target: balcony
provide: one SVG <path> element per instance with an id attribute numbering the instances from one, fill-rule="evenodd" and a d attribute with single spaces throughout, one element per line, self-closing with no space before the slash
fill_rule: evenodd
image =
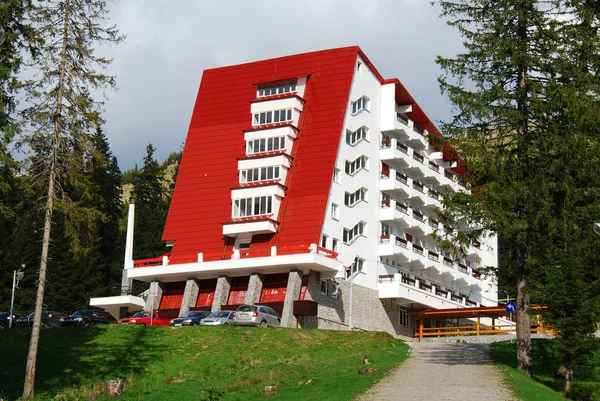
<path id="1" fill-rule="evenodd" d="M 399 228 L 409 227 L 411 222 L 408 207 L 402 203 L 397 201 L 388 199 L 389 200 L 382 200 L 380 211 L 380 221 L 394 221 L 393 225 Z"/>
<path id="2" fill-rule="evenodd" d="M 429 160 L 427 163 L 427 168 L 424 176 L 422 180 L 425 182 L 434 186 L 442 185 L 442 178 L 441 169 L 439 165 L 433 161 Z"/>
<path id="3" fill-rule="evenodd" d="M 408 147 L 400 142 L 398 142 L 396 138 L 391 138 L 389 139 L 385 139 L 381 141 L 380 150 L 380 159 L 384 161 L 389 161 L 395 168 L 400 169 L 406 168 L 410 165 L 407 159 L 409 152 Z"/>
<path id="4" fill-rule="evenodd" d="M 400 261 L 408 261 L 410 256 L 408 248 L 408 241 L 395 235 L 380 235 L 380 241 L 378 247 L 378 252 L 379 256 L 395 256 L 396 259 Z"/>
<path id="5" fill-rule="evenodd" d="M 412 205 L 419 206 L 425 206 L 427 203 L 427 195 L 425 192 L 425 188 L 423 184 L 418 181 L 414 180 L 412 182 L 412 188 L 409 195 L 410 200 Z"/>
<path id="6" fill-rule="evenodd" d="M 408 177 L 401 173 L 400 173 L 393 169 L 389 169 L 380 172 L 380 190 L 386 192 L 393 193 L 397 198 L 402 199 L 408 198 L 410 195 L 409 181 Z"/>
<path id="7" fill-rule="evenodd" d="M 410 164 L 408 167 L 408 171 L 411 176 L 415 178 L 420 178 L 425 177 L 427 169 L 426 164 L 426 159 L 423 155 L 416 151 L 413 151 L 412 156 L 410 160 Z"/>

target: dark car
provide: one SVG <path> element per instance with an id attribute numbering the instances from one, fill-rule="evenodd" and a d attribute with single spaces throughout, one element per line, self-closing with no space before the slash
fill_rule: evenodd
<path id="1" fill-rule="evenodd" d="M 7 328 L 9 327 L 9 323 L 11 319 L 10 317 L 10 313 L 8 312 L 0 312 L 0 329 Z M 21 314 L 17 313 L 13 313 L 12 317 L 13 321 L 14 322 L 20 317 L 21 317 Z M 16 324 L 13 323 L 12 327 Z"/>
<path id="2" fill-rule="evenodd" d="M 65 326 L 80 325 L 87 326 L 99 324 L 110 324 L 117 323 L 116 319 L 112 315 L 107 312 L 91 310 L 79 310 L 68 316 L 61 317 L 59 322 L 60 326 Z"/>
<path id="3" fill-rule="evenodd" d="M 42 311 L 41 324 L 42 326 L 55 327 L 59 326 L 60 319 L 67 315 L 61 312 L 49 311 Z M 33 325 L 35 311 L 26 316 L 23 316 L 15 321 L 15 326 L 20 327 L 32 327 Z"/>
<path id="4" fill-rule="evenodd" d="M 170 326 L 198 326 L 200 323 L 200 321 L 210 315 L 211 312 L 207 311 L 192 311 L 184 313 L 181 317 L 170 320 Z"/>

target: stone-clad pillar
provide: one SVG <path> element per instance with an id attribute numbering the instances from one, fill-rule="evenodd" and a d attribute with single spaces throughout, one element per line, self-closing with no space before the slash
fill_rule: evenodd
<path id="1" fill-rule="evenodd" d="M 254 304 L 259 303 L 262 290 L 263 282 L 263 276 L 258 273 L 254 273 L 250 275 L 248 287 L 245 299 L 245 304 L 253 305 Z"/>
<path id="2" fill-rule="evenodd" d="M 189 278 L 186 283 L 182 304 L 180 309 L 179 316 L 181 316 L 190 310 L 190 308 L 195 307 L 199 292 L 199 281 L 194 278 Z"/>
<path id="3" fill-rule="evenodd" d="M 218 277 L 215 291 L 213 304 L 211 310 L 212 311 L 218 311 L 221 309 L 222 305 L 226 305 L 228 299 L 231 286 L 231 278 L 223 275 Z"/>
<path id="4" fill-rule="evenodd" d="M 163 293 L 164 285 L 162 282 L 158 282 L 158 291 L 157 296 L 153 297 L 150 294 L 149 289 L 148 291 L 148 295 L 146 301 L 145 310 L 150 312 L 151 308 L 155 309 L 159 309 L 160 303 L 161 302 Z M 152 298 L 154 298 L 153 302 Z"/>
<path id="5" fill-rule="evenodd" d="M 281 327 L 295 327 L 295 319 L 293 313 L 293 303 L 298 300 L 301 292 L 303 272 L 299 270 L 291 270 L 289 275 L 285 298 L 281 320 Z"/>

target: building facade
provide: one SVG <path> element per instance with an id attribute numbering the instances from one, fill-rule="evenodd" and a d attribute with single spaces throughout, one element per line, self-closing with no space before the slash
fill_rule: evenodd
<path id="1" fill-rule="evenodd" d="M 204 71 L 195 105 L 163 236 L 167 253 L 154 259 L 134 261 L 129 240 L 124 273 L 125 283 L 131 280 L 159 281 L 161 292 L 153 301 L 163 313 L 175 316 L 192 309 L 232 309 L 243 303 L 265 303 L 280 313 L 282 324 L 289 327 L 352 328 L 387 331 L 394 334 L 412 335 L 415 324 L 407 314 L 409 310 L 497 305 L 497 287 L 494 279 L 474 272 L 480 266 L 497 266 L 497 238 L 482 238 L 468 249 L 464 258 L 455 260 L 438 247 L 434 233 L 452 234 L 453 228 L 441 226 L 434 214 L 444 191 L 467 191 L 455 177 L 462 169 L 448 154 L 429 145 L 425 134 L 441 134 L 398 79 L 384 79 L 358 46 L 283 57 Z"/>

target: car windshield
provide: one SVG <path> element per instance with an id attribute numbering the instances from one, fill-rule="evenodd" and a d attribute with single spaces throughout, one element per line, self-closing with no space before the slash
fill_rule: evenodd
<path id="1" fill-rule="evenodd" d="M 93 312 L 94 311 L 88 310 L 82 310 L 74 312 L 72 316 L 85 316 L 83 317 L 91 316 Z"/>
<path id="2" fill-rule="evenodd" d="M 31 312 L 28 316 L 29 318 L 33 318 L 35 314 L 35 312 Z"/>
<path id="3" fill-rule="evenodd" d="M 238 307 L 237 311 L 242 312 L 253 312 L 257 310 L 256 306 L 247 305 L 243 305 L 239 307 Z"/>
<path id="4" fill-rule="evenodd" d="M 231 312 L 213 312 L 207 317 L 214 318 L 228 318 Z"/>
<path id="5" fill-rule="evenodd" d="M 9 313 L 0 313 L 0 319 L 3 319 L 8 317 Z"/>
<path id="6" fill-rule="evenodd" d="M 150 312 L 138 312 L 133 315 L 133 318 L 148 317 L 149 313 Z"/>
<path id="7" fill-rule="evenodd" d="M 186 312 L 182 317 L 198 317 L 202 318 L 207 313 L 203 312 L 191 311 L 190 312 Z"/>

